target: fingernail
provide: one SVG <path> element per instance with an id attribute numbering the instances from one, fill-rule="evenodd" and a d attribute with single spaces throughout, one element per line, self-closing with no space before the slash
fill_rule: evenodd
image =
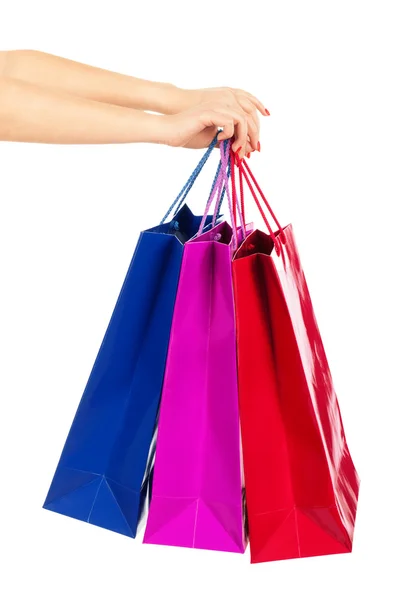
<path id="1" fill-rule="evenodd" d="M 247 153 L 247 158 L 250 158 L 251 154 L 252 153 Z"/>
<path id="2" fill-rule="evenodd" d="M 270 113 L 268 109 L 265 109 L 266 114 L 269 116 L 270 116 Z"/>
<path id="3" fill-rule="evenodd" d="M 240 150 L 241 152 L 242 147 L 240 146 L 236 151 L 237 154 L 239 154 Z"/>
<path id="4" fill-rule="evenodd" d="M 261 145 L 259 140 L 257 143 L 257 149 L 259 153 L 261 150 Z"/>

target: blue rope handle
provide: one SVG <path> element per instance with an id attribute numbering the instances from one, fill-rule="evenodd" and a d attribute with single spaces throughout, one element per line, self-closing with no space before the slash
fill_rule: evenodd
<path id="1" fill-rule="evenodd" d="M 185 201 L 188 194 L 193 186 L 195 181 L 214 149 L 218 141 L 218 133 L 216 135 L 210 144 L 207 150 L 201 159 L 186 183 L 174 201 L 169 208 L 167 212 L 161 221 L 161 225 L 165 223 L 166 220 L 169 216 L 173 210 L 175 215 L 180 209 L 183 205 Z M 219 175 L 219 168 L 217 171 L 216 177 L 220 176 Z"/>

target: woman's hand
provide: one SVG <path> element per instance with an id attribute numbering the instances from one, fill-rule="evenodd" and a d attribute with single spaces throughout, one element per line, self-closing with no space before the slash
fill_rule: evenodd
<path id="1" fill-rule="evenodd" d="M 219 141 L 230 138 L 234 136 L 233 150 L 242 157 L 256 149 L 260 150 L 259 135 L 259 126 L 257 112 L 252 100 L 242 100 L 245 109 L 237 102 L 231 101 L 229 96 L 225 101 L 210 101 L 199 104 L 194 107 L 177 114 L 160 117 L 160 142 L 174 147 L 201 148 L 207 147 L 214 137 L 218 127 L 222 127 L 223 131 L 219 135 Z"/>
<path id="2" fill-rule="evenodd" d="M 244 155 L 260 149 L 259 136 L 260 132 L 259 113 L 265 116 L 270 113 L 255 96 L 243 90 L 228 87 L 193 90 L 186 90 L 170 84 L 148 81 L 93 67 L 53 55 L 31 50 L 0 51 L 0 77 L 7 81 L 2 84 L 10 90 L 20 83 L 22 92 L 24 85 L 31 85 L 30 94 L 39 94 L 56 108 L 59 103 L 73 104 L 90 113 L 95 105 L 97 115 L 110 112 L 121 118 L 122 112 L 108 108 L 113 106 L 125 108 L 123 124 L 128 125 L 132 115 L 127 109 L 135 109 L 139 111 L 133 126 L 128 131 L 123 130 L 113 136 L 115 140 L 125 141 L 129 140 L 146 141 L 150 138 L 158 138 L 161 130 L 152 131 L 155 116 L 166 115 L 163 125 L 171 145 L 181 145 L 199 149 L 208 145 L 216 130 L 217 115 L 221 115 L 222 127 L 230 119 L 236 135 L 234 149 Z M 32 133 L 15 132 L 17 136 L 35 135 L 47 139 L 60 139 L 55 127 L 38 130 L 35 126 Z M 69 129 L 65 134 L 65 139 L 81 139 L 88 143 L 88 133 L 81 128 L 71 138 Z M 104 123 L 101 138 L 108 141 L 108 135 L 114 126 Z M 97 131 L 93 131 L 90 139 L 101 139 Z M 68 98 L 69 94 L 73 98 L 71 103 Z"/>
<path id="3" fill-rule="evenodd" d="M 197 108 L 201 105 L 214 105 L 218 110 L 224 109 L 243 113 L 247 124 L 247 141 L 244 145 L 240 143 L 235 150 L 241 146 L 244 153 L 249 153 L 255 150 L 260 150 L 260 140 L 259 142 L 260 129 L 259 112 L 264 116 L 270 116 L 269 112 L 257 98 L 248 92 L 238 89 L 224 87 L 222 88 L 215 88 L 195 90 L 179 90 L 179 96 L 180 100 L 177 106 L 177 112 L 182 112 Z M 211 132 L 203 132 L 199 137 L 193 140 L 193 144 L 187 147 L 201 148 L 209 144 L 208 139 L 211 139 Z"/>

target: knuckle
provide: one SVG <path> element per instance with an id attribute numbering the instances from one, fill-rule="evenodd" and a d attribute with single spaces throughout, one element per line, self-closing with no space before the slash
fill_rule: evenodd
<path id="1" fill-rule="evenodd" d="M 235 91 L 231 88 L 225 88 L 224 96 L 224 100 L 231 104 L 234 103 L 236 96 Z"/>

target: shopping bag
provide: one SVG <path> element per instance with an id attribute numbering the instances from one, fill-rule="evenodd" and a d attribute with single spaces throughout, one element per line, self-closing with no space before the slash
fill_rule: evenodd
<path id="1" fill-rule="evenodd" d="M 148 497 L 156 423 L 175 299 L 184 245 L 198 230 L 202 217 L 193 215 L 184 201 L 217 141 L 216 137 L 160 224 L 141 233 L 116 305 L 72 425 L 45 502 L 44 508 L 132 537 L 136 535 L 138 520 Z M 174 209 L 176 213 L 168 223 L 168 216 Z M 211 225 L 212 218 L 208 217 L 206 224 Z"/>
<path id="2" fill-rule="evenodd" d="M 183 260 L 174 312 L 160 411 L 160 417 L 154 471 L 153 490 L 144 539 L 144 543 L 160 544 L 244 553 L 245 541 L 243 521 L 242 474 L 240 448 L 240 430 L 238 406 L 234 303 L 232 290 L 231 265 L 234 243 L 234 231 L 226 221 L 185 244 Z"/>
<path id="3" fill-rule="evenodd" d="M 252 563 L 291 558 L 351 552 L 359 486 L 359 480 L 348 449 L 333 383 L 291 225 L 281 228 L 247 164 L 244 160 L 239 166 L 269 230 L 270 236 L 257 230 L 249 235 L 236 253 L 233 263 L 234 290 L 237 321 L 238 379 L 248 521 Z M 255 191 L 255 186 L 276 223 L 278 231 L 274 234 Z"/>

